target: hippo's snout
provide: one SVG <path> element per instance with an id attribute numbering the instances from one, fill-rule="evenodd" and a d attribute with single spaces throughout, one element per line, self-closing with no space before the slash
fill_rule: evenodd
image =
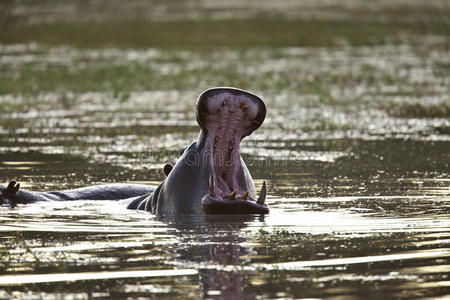
<path id="1" fill-rule="evenodd" d="M 231 88 L 214 88 L 201 93 L 197 103 L 197 120 L 206 137 L 204 147 L 208 170 L 210 175 L 208 179 L 209 191 L 202 199 L 201 204 L 203 211 L 208 214 L 235 214 L 268 213 L 269 209 L 265 203 L 266 193 L 265 182 L 257 198 L 252 179 L 241 158 L 239 150 L 241 140 L 249 135 L 263 123 L 266 113 L 265 103 L 257 96 L 242 90 Z"/>

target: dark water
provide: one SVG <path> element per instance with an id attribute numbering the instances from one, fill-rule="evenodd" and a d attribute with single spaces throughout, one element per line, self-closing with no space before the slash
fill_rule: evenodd
<path id="1" fill-rule="evenodd" d="M 109 182 L 159 183 L 163 177 L 160 167 L 176 160 L 178 151 L 196 138 L 198 132 L 194 112 L 194 101 L 199 92 L 214 83 L 247 84 L 254 79 L 254 90 L 266 99 L 269 114 L 262 128 L 242 143 L 242 153 L 259 189 L 264 179 L 268 185 L 268 203 L 272 210 L 267 216 L 185 216 L 177 219 L 156 217 L 147 213 L 125 210 L 116 203 L 84 201 L 38 204 L 0 209 L 0 298 L 68 298 L 81 299 L 124 298 L 189 298 L 256 299 L 328 298 L 359 299 L 442 297 L 449 294 L 450 252 L 450 123 L 445 111 L 450 91 L 444 65 L 448 62 L 447 50 L 434 43 L 417 48 L 407 46 L 347 47 L 329 49 L 289 48 L 276 50 L 252 49 L 246 51 L 218 50 L 207 55 L 187 51 L 131 50 L 78 50 L 62 47 L 43 49 L 36 45 L 3 45 L 1 66 L 12 74 L 26 68 L 30 73 L 43 68 L 68 68 L 68 73 L 111 64 L 132 66 L 146 62 L 153 71 L 174 78 L 161 90 L 134 91 L 124 96 L 112 90 L 85 92 L 62 90 L 0 94 L 0 182 L 16 178 L 24 188 L 45 191 Z M 225 55 L 244 68 L 230 75 L 221 61 Z M 186 89 L 191 82 L 174 82 L 182 70 L 189 70 L 196 88 Z M 206 65 L 215 66 L 214 74 L 228 74 L 221 78 L 203 72 Z M 431 72 L 441 67 L 443 72 Z"/>

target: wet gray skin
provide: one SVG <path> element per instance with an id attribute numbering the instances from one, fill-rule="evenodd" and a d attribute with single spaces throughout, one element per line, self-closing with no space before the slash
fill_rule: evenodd
<path id="1" fill-rule="evenodd" d="M 70 190 L 44 193 L 24 190 L 19 190 L 21 185 L 12 180 L 6 188 L 1 186 L 1 197 L 3 202 L 8 202 L 13 206 L 18 203 L 24 204 L 43 201 L 90 200 L 120 200 L 128 209 L 145 210 L 159 215 L 164 214 L 265 214 L 269 212 L 269 207 L 265 204 L 266 192 L 266 186 L 264 182 L 258 196 L 251 176 L 239 152 L 240 140 L 249 135 L 261 125 L 266 115 L 266 108 L 264 102 L 257 96 L 245 91 L 234 88 L 220 88 L 207 89 L 199 96 L 196 107 L 197 120 L 201 128 L 201 132 L 197 140 L 183 150 L 181 156 L 173 168 L 169 164 L 163 168 L 167 178 L 157 187 L 133 184 L 118 184 L 94 186 Z"/>

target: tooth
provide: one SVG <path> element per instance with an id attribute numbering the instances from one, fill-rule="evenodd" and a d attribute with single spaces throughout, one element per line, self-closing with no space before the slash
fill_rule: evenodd
<path id="1" fill-rule="evenodd" d="M 237 190 L 234 190 L 231 194 L 224 196 L 223 197 L 223 198 L 231 200 L 235 200 L 237 194 Z"/>
<path id="2" fill-rule="evenodd" d="M 248 107 L 248 105 L 246 104 L 241 104 L 240 107 L 242 109 L 247 109 Z"/>
<path id="3" fill-rule="evenodd" d="M 228 103 L 226 99 L 222 102 L 222 106 L 228 105 L 226 104 Z"/>
<path id="4" fill-rule="evenodd" d="M 214 174 L 211 174 L 209 180 L 210 195 L 211 197 L 215 197 L 215 181 Z"/>
<path id="5" fill-rule="evenodd" d="M 240 199 L 247 200 L 249 193 L 248 189 L 240 198 Z"/>
<path id="6" fill-rule="evenodd" d="M 263 205 L 265 201 L 266 197 L 266 184 L 264 180 L 262 187 L 261 186 L 261 190 L 257 201 L 258 204 Z"/>

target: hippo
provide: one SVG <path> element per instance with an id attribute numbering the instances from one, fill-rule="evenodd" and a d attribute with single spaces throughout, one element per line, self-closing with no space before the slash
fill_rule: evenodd
<path id="1" fill-rule="evenodd" d="M 41 192 L 22 190 L 19 183 L 12 181 L 5 187 L 0 187 L 0 203 L 8 203 L 13 207 L 17 204 L 25 204 L 44 201 L 93 200 L 119 200 L 128 209 L 147 211 L 157 215 L 178 214 L 266 214 L 270 211 L 266 202 L 266 183 L 264 182 L 258 196 L 250 173 L 240 154 L 239 149 L 241 140 L 260 127 L 266 117 L 266 106 L 261 98 L 247 91 L 230 87 L 215 87 L 200 93 L 196 103 L 196 118 L 201 130 L 198 139 L 182 150 L 174 167 L 168 164 L 162 169 L 166 177 L 157 187 L 138 184 L 116 184 L 98 185 L 63 191 Z"/>

